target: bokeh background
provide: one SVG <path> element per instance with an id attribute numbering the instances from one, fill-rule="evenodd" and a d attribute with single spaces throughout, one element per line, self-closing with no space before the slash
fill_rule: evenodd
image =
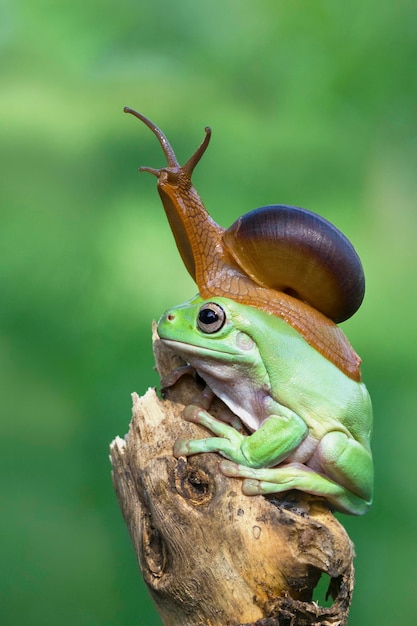
<path id="1" fill-rule="evenodd" d="M 375 425 L 373 444 L 376 467 L 376 496 L 372 511 L 363 518 L 342 518 L 357 548 L 357 580 L 350 621 L 353 625 L 415 625 L 417 492 L 416 487 L 416 325 L 417 3 L 404 1 L 354 0 L 350 2 L 261 0 L 166 1 L 116 0 L 0 0 L 1 255 L 0 278 L 1 353 L 1 514 L 0 623 L 5 626 L 70 626 L 160 625 L 140 575 L 112 488 L 107 450 L 111 439 L 127 431 L 131 412 L 130 393 L 156 385 L 150 338 L 151 319 L 194 294 L 195 287 L 181 263 L 151 176 L 136 173 L 138 165 L 163 166 L 161 148 L 148 129 L 122 111 L 124 104 L 137 108 L 157 122 L 167 134 L 183 162 L 201 141 L 205 124 L 213 128 L 212 142 L 193 179 L 213 217 L 225 227 L 251 208 L 275 202 L 304 206 L 331 220 L 352 240 L 364 263 L 368 289 L 362 309 L 343 327 L 363 360 L 363 374 L 374 401 Z"/>

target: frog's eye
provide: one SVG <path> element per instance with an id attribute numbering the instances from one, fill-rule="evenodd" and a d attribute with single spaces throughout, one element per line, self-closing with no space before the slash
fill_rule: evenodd
<path id="1" fill-rule="evenodd" d="M 197 326 L 202 332 L 210 334 L 216 332 L 222 328 L 226 320 L 226 315 L 224 310 L 214 302 L 204 303 L 200 309 L 197 318 Z"/>

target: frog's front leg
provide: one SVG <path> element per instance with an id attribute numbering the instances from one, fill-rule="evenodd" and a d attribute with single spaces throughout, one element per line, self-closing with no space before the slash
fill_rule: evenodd
<path id="1" fill-rule="evenodd" d="M 174 455 L 177 457 L 184 456 L 188 456 L 204 452 L 218 452 L 227 458 L 235 461 L 239 463 L 245 463 L 244 456 L 234 453 L 238 451 L 245 436 L 236 429 L 223 422 L 213 417 L 206 411 L 195 405 L 189 405 L 184 409 L 183 416 L 189 421 L 200 424 L 215 433 L 221 435 L 218 437 L 211 437 L 203 439 L 194 440 L 178 439 L 174 445 Z"/>
<path id="2" fill-rule="evenodd" d="M 174 450 L 175 456 L 186 456 L 203 452 L 218 452 L 230 460 L 249 467 L 261 467 L 275 465 L 290 454 L 301 442 L 307 434 L 307 427 L 304 421 L 291 411 L 283 407 L 283 415 L 274 415 L 265 420 L 259 429 L 249 436 L 243 435 L 234 428 L 214 418 L 206 411 L 194 406 L 188 406 L 184 411 L 184 417 L 188 420 L 199 424 L 205 427 L 217 436 L 198 440 L 179 440 L 175 443 Z"/>
<path id="3" fill-rule="evenodd" d="M 162 390 L 167 389 L 170 387 L 175 385 L 183 376 L 188 375 L 193 376 L 195 373 L 195 369 L 192 365 L 185 364 L 173 370 L 163 377 L 161 379 L 161 384 Z"/>

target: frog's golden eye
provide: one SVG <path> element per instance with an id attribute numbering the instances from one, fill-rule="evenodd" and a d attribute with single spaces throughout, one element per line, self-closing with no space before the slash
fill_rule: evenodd
<path id="1" fill-rule="evenodd" d="M 226 320 L 226 315 L 224 309 L 212 301 L 201 306 L 197 318 L 197 325 L 199 329 L 205 333 L 210 334 L 216 332 L 222 328 Z"/>

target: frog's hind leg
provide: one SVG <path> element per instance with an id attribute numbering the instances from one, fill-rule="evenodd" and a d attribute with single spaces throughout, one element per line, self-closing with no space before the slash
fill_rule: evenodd
<path id="1" fill-rule="evenodd" d="M 330 479 L 361 498 L 368 503 L 368 509 L 372 501 L 373 489 L 373 464 L 371 452 L 363 445 L 355 439 L 340 431 L 331 431 L 324 436 L 317 447 L 311 462 L 317 464 L 323 474 Z"/>
<path id="2" fill-rule="evenodd" d="M 275 468 L 251 468 L 226 461 L 222 461 L 220 468 L 225 475 L 244 478 L 242 490 L 247 495 L 263 495 L 280 493 L 295 489 L 323 497 L 329 502 L 332 508 L 345 513 L 360 515 L 367 511 L 370 504 L 344 487 L 323 475 L 300 463 L 285 463 Z"/>

